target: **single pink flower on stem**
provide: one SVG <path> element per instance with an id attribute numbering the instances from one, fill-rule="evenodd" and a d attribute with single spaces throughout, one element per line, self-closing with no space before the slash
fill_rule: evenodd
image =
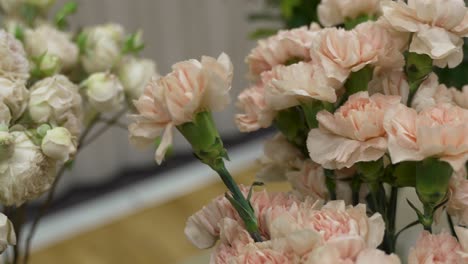
<path id="1" fill-rule="evenodd" d="M 447 233 L 443 233 L 436 235 L 431 234 L 427 231 L 423 231 L 415 246 L 410 251 L 408 259 L 408 264 L 443 264 L 447 263 L 454 264 L 461 264 L 465 263 L 459 253 L 462 249 L 456 238 Z"/>
<path id="2" fill-rule="evenodd" d="M 387 96 L 380 94 L 376 94 L 369 96 L 367 92 L 360 92 L 349 97 L 348 101 L 333 114 L 327 111 L 322 111 L 318 113 L 317 118 L 319 122 L 319 128 L 311 130 L 308 136 L 307 144 L 310 156 L 313 161 L 320 164 L 325 168 L 330 169 L 334 169 L 349 168 L 358 162 L 367 161 L 373 161 L 377 160 L 383 156 L 387 150 L 387 142 L 386 133 L 383 126 L 384 117 L 387 110 L 399 104 L 401 98 L 397 96 Z"/>

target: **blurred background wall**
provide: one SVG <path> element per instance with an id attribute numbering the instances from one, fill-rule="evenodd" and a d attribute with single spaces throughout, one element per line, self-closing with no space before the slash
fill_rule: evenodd
<path id="1" fill-rule="evenodd" d="M 91 0 L 78 0 L 79 6 L 78 12 L 71 20 L 73 26 L 77 28 L 95 24 L 113 22 L 122 24 L 130 33 L 139 29 L 143 29 L 146 47 L 141 55 L 155 60 L 162 75 L 168 73 L 172 64 L 179 61 L 194 58 L 199 59 L 201 55 L 217 56 L 222 52 L 226 52 L 231 57 L 235 68 L 232 92 L 233 102 L 240 91 L 246 87 L 247 83 L 245 76 L 248 70 L 243 60 L 255 43 L 248 39 L 248 34 L 254 27 L 247 22 L 247 14 L 259 7 L 260 2 L 247 0 Z M 102 136 L 91 146 L 87 147 L 79 156 L 73 170 L 66 175 L 59 189 L 62 194 L 71 189 L 86 186 L 92 186 L 100 182 L 111 181 L 114 176 L 125 168 L 137 168 L 153 166 L 157 172 L 153 158 L 154 149 L 139 151 L 129 145 L 127 138 L 127 130 L 113 129 Z M 235 138 L 240 135 L 233 121 L 236 106 L 232 104 L 227 110 L 216 115 L 217 124 L 224 138 Z M 175 153 L 186 153 L 188 149 L 184 140 L 177 136 L 175 140 Z M 67 0 L 58 0 L 59 6 Z"/>

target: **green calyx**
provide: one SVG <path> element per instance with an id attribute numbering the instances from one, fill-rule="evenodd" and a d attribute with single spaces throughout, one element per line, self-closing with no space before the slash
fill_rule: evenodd
<path id="1" fill-rule="evenodd" d="M 417 163 L 416 176 L 416 191 L 421 202 L 425 205 L 430 207 L 434 207 L 441 203 L 446 197 L 449 187 L 450 179 L 453 173 L 453 168 L 446 162 L 440 160 L 436 158 L 429 158 Z"/>
<path id="2" fill-rule="evenodd" d="M 408 104 L 411 105 L 412 100 L 422 82 L 423 82 L 432 71 L 433 67 L 432 66 L 433 61 L 428 55 L 409 52 L 406 56 L 406 64 L 405 69 L 410 87 L 410 92 L 409 97 Z"/>
<path id="3" fill-rule="evenodd" d="M 211 112 L 205 111 L 196 114 L 193 122 L 185 123 L 176 127 L 192 146 L 193 151 L 196 157 L 206 164 L 212 167 L 220 161 L 218 160 L 229 159 L 219 134 L 215 126 Z"/>
<path id="4" fill-rule="evenodd" d="M 384 165 L 382 157 L 380 160 L 374 161 L 364 162 L 360 162 L 357 164 L 357 168 L 360 175 L 361 180 L 364 182 L 368 183 L 372 183 L 379 182 L 383 180 L 384 172 Z"/>

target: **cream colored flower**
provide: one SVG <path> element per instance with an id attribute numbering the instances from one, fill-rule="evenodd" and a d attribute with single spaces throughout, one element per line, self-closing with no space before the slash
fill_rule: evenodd
<path id="1" fill-rule="evenodd" d="M 448 104 L 443 104 L 428 108 L 418 113 L 413 109 L 400 104 L 387 112 L 384 122 L 384 126 L 388 136 L 388 149 L 393 163 L 398 163 L 402 161 L 419 161 L 425 158 L 435 156 L 451 164 L 455 171 L 458 171 L 465 166 L 468 156 L 468 110 Z"/>
<path id="2" fill-rule="evenodd" d="M 451 88 L 450 91 L 452 94 L 453 102 L 457 104 L 459 106 L 465 109 L 468 109 L 468 85 L 466 85 L 460 90 L 458 90 L 454 88 Z"/>
<path id="3" fill-rule="evenodd" d="M 77 149 L 76 148 L 73 137 L 67 129 L 62 127 L 56 127 L 47 131 L 42 141 L 41 148 L 43 153 L 47 156 L 58 161 L 65 162 L 69 160 L 71 156 L 75 154 Z"/>
<path id="4" fill-rule="evenodd" d="M 160 79 L 151 81 L 145 89 L 144 93 L 139 99 L 134 102 L 138 114 L 133 116 L 135 122 L 129 126 L 131 140 L 138 145 L 143 145 L 162 135 L 162 140 L 156 152 L 156 162 L 161 163 L 168 148 L 172 143 L 172 128 L 185 123 L 191 122 L 197 113 L 208 110 L 213 111 L 220 111 L 230 102 L 229 91 L 231 87 L 233 70 L 231 61 L 227 55 L 223 53 L 216 59 L 209 57 L 202 57 L 201 61 L 194 60 L 184 61 L 173 65 L 173 71 Z"/>
<path id="5" fill-rule="evenodd" d="M 8 107 L 12 119 L 16 120 L 21 117 L 25 110 L 28 104 L 29 92 L 22 81 L 14 81 L 0 77 L 0 101 Z"/>
<path id="6" fill-rule="evenodd" d="M 124 30 L 120 25 L 114 24 L 107 24 L 85 29 L 84 32 L 86 40 L 84 55 L 81 56 L 81 61 L 85 70 L 89 73 L 104 72 L 111 69 L 117 65 L 121 58 L 121 48 L 124 36 Z"/>
<path id="7" fill-rule="evenodd" d="M 83 85 L 85 86 L 87 99 L 94 108 L 100 112 L 110 112 L 118 110 L 122 105 L 124 101 L 124 89 L 118 78 L 114 75 L 110 73 L 94 73 L 88 77 L 88 79 L 84 81 Z"/>
<path id="8" fill-rule="evenodd" d="M 41 80 L 30 89 L 30 95 L 28 107 L 29 109 L 29 113 L 33 121 L 39 124 L 45 123 L 49 123 L 54 126 L 60 126 L 68 129 L 72 135 L 77 136 L 81 132 L 82 120 L 82 99 L 78 91 L 78 87 L 62 75 L 58 75 Z"/>
<path id="9" fill-rule="evenodd" d="M 1 213 L 0 214 L 0 254 L 4 252 L 7 249 L 8 245 L 16 245 L 16 236 L 13 224 L 10 221 L 7 217 L 7 216 Z"/>
<path id="10" fill-rule="evenodd" d="M 386 132 L 383 127 L 384 117 L 387 111 L 400 103 L 400 97 L 396 96 L 387 96 L 380 94 L 375 94 L 371 97 L 365 92 L 360 92 L 349 97 L 348 101 L 333 114 L 327 111 L 318 112 L 317 119 L 319 123 L 319 128 L 311 130 L 308 136 L 307 145 L 311 159 L 328 169 L 334 169 L 349 168 L 358 162 L 365 161 L 375 161 L 382 157 L 387 151 L 387 145 Z"/>
<path id="11" fill-rule="evenodd" d="M 267 105 L 265 98 L 265 89 L 263 84 L 259 84 L 251 87 L 242 91 L 238 97 L 237 107 L 242 110 L 242 113 L 236 114 L 235 119 L 236 124 L 238 128 L 241 132 L 250 132 L 255 131 L 261 128 L 266 128 L 272 125 L 276 112 Z"/>
<path id="12" fill-rule="evenodd" d="M 380 4 L 381 0 L 322 0 L 317 9 L 319 19 L 322 25 L 329 27 L 338 25 L 343 23 L 347 20 L 352 20 L 364 15 L 371 16 L 377 16 L 380 12 Z"/>
<path id="13" fill-rule="evenodd" d="M 418 90 L 413 99 L 411 106 L 418 112 L 428 108 L 433 107 L 439 104 L 443 104 L 447 103 L 449 104 L 453 104 L 453 95 L 451 91 L 443 84 L 439 84 L 437 75 L 435 73 L 431 73 L 428 77 L 420 86 Z"/>
<path id="14" fill-rule="evenodd" d="M 415 246 L 416 247 L 411 248 L 408 259 L 408 264 L 417 264 L 440 263 L 462 264 L 465 263 L 459 253 L 462 249 L 456 238 L 445 232 L 437 235 L 433 235 L 426 231 L 423 231 Z"/>
<path id="15" fill-rule="evenodd" d="M 118 73 L 119 78 L 123 85 L 126 95 L 132 100 L 137 99 L 141 96 L 146 85 L 153 77 L 157 79 L 160 77 L 158 72 L 156 66 L 155 62 L 149 59 L 143 59 L 132 57 L 127 57 L 121 61 L 119 68 Z"/>
<path id="16" fill-rule="evenodd" d="M 6 32 L 2 29 L 0 32 L 0 57 L 2 58 L 0 61 L 0 77 L 6 78 L 12 80 L 22 81 L 25 82 L 29 77 L 29 62 L 26 56 L 26 53 L 23 47 L 22 43 L 15 39 L 15 37 L 10 34 Z"/>
<path id="17" fill-rule="evenodd" d="M 455 231 L 458 237 L 460 245 L 462 250 L 458 252 L 458 253 L 466 264 L 467 260 L 468 262 L 468 228 L 458 227 L 460 226 L 455 226 Z"/>
<path id="18" fill-rule="evenodd" d="M 285 65 L 298 60 L 303 61 L 310 61 L 310 48 L 313 41 L 315 41 L 316 36 L 320 28 L 317 24 L 313 24 L 309 27 L 306 26 L 294 29 L 280 31 L 275 35 L 263 40 L 259 40 L 256 48 L 254 48 L 246 58 L 246 62 L 249 66 L 251 77 L 257 78 L 262 72 L 271 70 L 274 66 L 281 65 Z"/>
<path id="19" fill-rule="evenodd" d="M 291 170 L 286 172 L 285 175 L 294 190 L 298 192 L 305 197 L 311 197 L 318 200 L 328 200 L 329 196 L 327 187 L 325 182 L 326 178 L 324 170 L 322 166 L 310 160 L 305 160 L 301 162 L 299 170 Z"/>
<path id="20" fill-rule="evenodd" d="M 72 36 L 64 32 L 59 31 L 50 25 L 44 24 L 34 29 L 25 30 L 24 41 L 26 50 L 29 55 L 34 58 L 38 58 L 46 53 L 57 57 L 58 58 L 63 69 L 67 70 L 73 67 L 77 63 L 79 52 L 77 45 L 71 41 Z"/>
<path id="21" fill-rule="evenodd" d="M 407 80 L 406 75 L 403 71 L 397 71 L 386 71 L 378 73 L 374 72 L 373 79 L 369 82 L 368 87 L 369 94 L 371 95 L 379 93 L 386 95 L 401 96 L 401 103 L 406 104 L 408 100 L 409 92 L 409 85 Z"/>
<path id="22" fill-rule="evenodd" d="M 14 205 L 19 206 L 25 202 L 36 198 L 49 189 L 56 175 L 56 161 L 45 156 L 41 151 L 40 147 L 35 145 L 24 132 L 10 132 L 15 139 L 14 144 L 14 151 L 9 159 L 0 160 L 0 202 L 6 206 L 10 206 Z"/>
<path id="23" fill-rule="evenodd" d="M 434 0 L 409 0 L 407 4 L 400 0 L 396 2 L 386 0 L 382 4 L 383 15 L 396 30 L 414 33 L 412 41 L 410 45 L 410 51 L 420 54 L 425 54 L 429 56 L 434 60 L 434 64 L 439 67 L 448 67 L 452 68 L 460 64 L 463 58 L 463 37 L 468 36 L 468 11 L 463 0 L 450 0 L 446 1 Z"/>
<path id="24" fill-rule="evenodd" d="M 335 88 L 338 88 L 337 84 L 326 78 L 322 68 L 317 65 L 302 62 L 286 66 L 280 65 L 275 67 L 272 71 L 262 73 L 262 80 L 265 86 L 265 98 L 267 105 L 276 110 L 282 110 L 308 102 L 315 100 L 323 101 L 332 103 L 336 102 L 337 97 Z"/>

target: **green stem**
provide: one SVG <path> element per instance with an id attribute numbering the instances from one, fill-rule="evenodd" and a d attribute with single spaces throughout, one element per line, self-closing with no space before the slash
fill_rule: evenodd
<path id="1" fill-rule="evenodd" d="M 452 236 L 454 236 L 458 241 L 458 237 L 456 233 L 454 228 L 454 224 L 452 219 L 450 215 L 449 216 L 448 212 L 446 212 L 447 219 L 448 221 Z"/>
<path id="2" fill-rule="evenodd" d="M 420 224 L 419 220 L 415 220 L 417 221 L 412 222 L 406 226 L 396 233 L 395 237 L 394 238 L 394 239 L 395 244 L 397 240 L 401 233 L 412 227 L 417 225 Z"/>
<path id="3" fill-rule="evenodd" d="M 357 175 L 355 175 L 352 180 L 351 183 L 352 196 L 352 200 L 353 206 L 357 206 L 355 205 L 359 204 L 361 187 L 362 185 L 362 181 L 361 181 L 359 176 Z"/>
<path id="4" fill-rule="evenodd" d="M 386 237 L 388 240 L 389 252 L 394 252 L 395 248 L 396 240 L 395 233 L 396 215 L 397 211 L 398 191 L 398 187 L 393 186 L 391 189 L 390 199 L 388 208 L 387 213 L 387 220 Z"/>
<path id="5" fill-rule="evenodd" d="M 337 199 L 336 190 L 336 178 L 335 174 L 333 170 L 324 169 L 325 176 L 326 176 L 325 181 L 329 194 L 330 201 L 331 200 L 335 200 Z"/>

